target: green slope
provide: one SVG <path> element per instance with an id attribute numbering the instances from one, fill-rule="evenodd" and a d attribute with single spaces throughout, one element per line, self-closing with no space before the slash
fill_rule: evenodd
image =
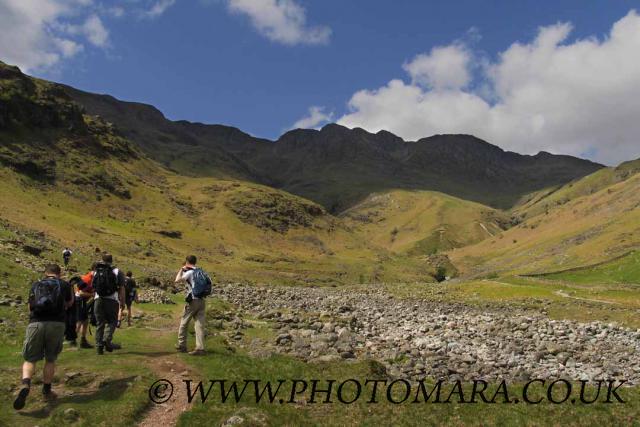
<path id="1" fill-rule="evenodd" d="M 609 260 L 640 247 L 640 173 L 632 174 L 633 168 L 624 178 L 614 178 L 621 169 L 609 169 L 594 174 L 557 191 L 558 197 L 567 198 L 564 202 L 547 206 L 549 201 L 543 198 L 520 212 L 529 212 L 522 223 L 493 238 L 468 247 L 451 251 L 450 256 L 459 267 L 469 274 L 487 274 L 491 272 L 528 273 L 544 273 L 591 265 Z M 588 195 L 581 195 L 588 188 L 594 189 Z M 574 189 L 573 198 L 568 198 Z M 632 162 L 623 167 L 633 166 Z M 606 185 L 611 180 L 615 183 Z"/>
<path id="2" fill-rule="evenodd" d="M 341 215 L 353 229 L 355 233 L 362 234 L 366 240 L 394 252 L 415 255 L 430 255 L 478 242 L 499 233 L 510 224 L 506 214 L 483 205 L 463 200 L 437 192 L 397 190 L 387 192 L 373 194 Z"/>

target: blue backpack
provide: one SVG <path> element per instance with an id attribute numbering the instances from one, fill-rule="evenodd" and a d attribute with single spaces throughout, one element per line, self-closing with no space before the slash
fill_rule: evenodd
<path id="1" fill-rule="evenodd" d="M 192 282 L 192 293 L 193 297 L 198 298 L 203 298 L 211 295 L 212 291 L 212 282 L 210 278 L 205 271 L 200 268 L 196 268 L 191 271 L 193 271 Z"/>

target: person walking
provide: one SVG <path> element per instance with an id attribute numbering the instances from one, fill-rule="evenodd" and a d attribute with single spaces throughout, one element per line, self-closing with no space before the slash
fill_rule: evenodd
<path id="1" fill-rule="evenodd" d="M 95 347 L 89 343 L 87 339 L 87 333 L 89 328 L 90 316 L 89 310 L 94 298 L 95 293 L 92 287 L 92 281 L 94 272 L 97 267 L 97 263 L 93 263 L 89 272 L 81 277 L 81 281 L 77 283 L 75 291 L 75 297 L 76 315 L 77 321 L 76 328 L 81 337 L 80 348 L 87 349 L 92 349 Z"/>
<path id="2" fill-rule="evenodd" d="M 113 336 L 117 327 L 119 309 L 124 306 L 125 298 L 124 291 L 125 277 L 121 270 L 113 266 L 113 258 L 111 254 L 105 253 L 102 257 L 102 262 L 98 263 L 94 272 L 92 279 L 92 286 L 95 293 L 94 300 L 94 310 L 97 323 L 96 330 L 96 349 L 98 355 L 104 355 L 104 350 L 110 352 L 121 347 L 112 342 Z"/>
<path id="3" fill-rule="evenodd" d="M 29 310 L 29 323 L 26 330 L 22 353 L 24 361 L 22 367 L 22 385 L 13 404 L 14 409 L 19 410 L 24 407 L 31 388 L 31 381 L 36 369 L 36 363 L 41 360 L 45 360 L 43 371 L 43 396 L 48 400 L 57 397 L 52 390 L 52 384 L 55 372 L 55 366 L 58 356 L 62 350 L 65 327 L 65 311 L 73 304 L 73 295 L 69 283 L 60 279 L 62 269 L 56 264 L 51 264 L 46 267 L 43 279 L 32 284 L 29 294 L 28 302 Z"/>
<path id="4" fill-rule="evenodd" d="M 77 346 L 77 339 L 78 335 L 77 324 L 77 308 L 75 298 L 74 298 L 71 306 L 66 310 L 65 323 L 65 330 L 64 334 L 66 343 L 73 347 Z M 68 280 L 73 294 L 78 282 L 82 282 L 80 277 L 75 276 Z"/>
<path id="5" fill-rule="evenodd" d="M 68 247 L 65 247 L 62 254 L 65 268 L 67 268 L 68 265 L 70 261 L 71 257 L 73 253 Z"/>
<path id="6" fill-rule="evenodd" d="M 178 332 L 178 342 L 175 348 L 180 352 L 187 352 L 187 337 L 188 329 L 191 319 L 194 319 L 196 339 L 196 345 L 194 350 L 188 354 L 196 356 L 205 354 L 204 344 L 205 338 L 206 307 L 205 298 L 211 294 L 212 282 L 208 275 L 200 268 L 196 267 L 197 259 L 195 255 L 188 255 L 184 264 L 178 272 L 175 279 L 175 283 L 185 283 L 186 287 L 186 293 L 185 304 Z"/>
<path id="7" fill-rule="evenodd" d="M 135 280 L 131 271 L 127 271 L 125 278 L 125 301 L 127 317 L 127 325 L 130 327 L 132 324 L 132 305 L 135 300 L 136 304 L 138 301 L 137 289 L 137 285 Z M 118 325 L 119 327 L 123 318 L 124 312 L 125 312 L 123 307 L 120 311 Z"/>

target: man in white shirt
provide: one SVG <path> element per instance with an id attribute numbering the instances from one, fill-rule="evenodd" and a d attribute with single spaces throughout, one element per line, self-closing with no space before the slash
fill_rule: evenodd
<path id="1" fill-rule="evenodd" d="M 180 352 L 187 352 L 187 335 L 189 324 L 192 318 L 195 320 L 196 345 L 195 350 L 189 353 L 192 355 L 205 355 L 204 347 L 205 327 L 206 318 L 205 317 L 205 298 L 198 298 L 193 296 L 193 288 L 194 284 L 193 279 L 194 271 L 196 268 L 197 258 L 193 255 L 186 257 L 186 262 L 178 272 L 174 283 L 186 283 L 186 296 L 185 300 L 186 304 L 182 315 L 178 335 L 178 343 L 175 348 Z"/>
<path id="2" fill-rule="evenodd" d="M 65 247 L 62 254 L 65 267 L 67 267 L 69 263 L 71 257 L 73 253 L 69 248 Z"/>

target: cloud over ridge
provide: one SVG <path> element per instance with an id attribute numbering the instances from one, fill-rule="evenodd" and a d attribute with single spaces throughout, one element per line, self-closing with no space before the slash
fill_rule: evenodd
<path id="1" fill-rule="evenodd" d="M 595 37 L 567 42 L 572 29 L 572 24 L 563 23 L 539 28 L 537 36 L 528 43 L 514 43 L 498 55 L 495 61 L 480 59 L 462 42 L 434 48 L 430 52 L 417 55 L 403 66 L 410 80 L 394 79 L 380 88 L 357 91 L 349 101 L 349 112 L 339 119 L 338 123 L 350 127 L 362 127 L 373 132 L 386 129 L 406 139 L 416 139 L 438 133 L 470 133 L 511 150 L 528 153 L 546 151 L 590 157 L 598 161 L 613 164 L 640 156 L 640 73 L 640 16 L 633 10 L 613 25 L 608 35 L 601 39 Z M 475 77 L 471 71 L 473 67 L 481 70 Z"/>

